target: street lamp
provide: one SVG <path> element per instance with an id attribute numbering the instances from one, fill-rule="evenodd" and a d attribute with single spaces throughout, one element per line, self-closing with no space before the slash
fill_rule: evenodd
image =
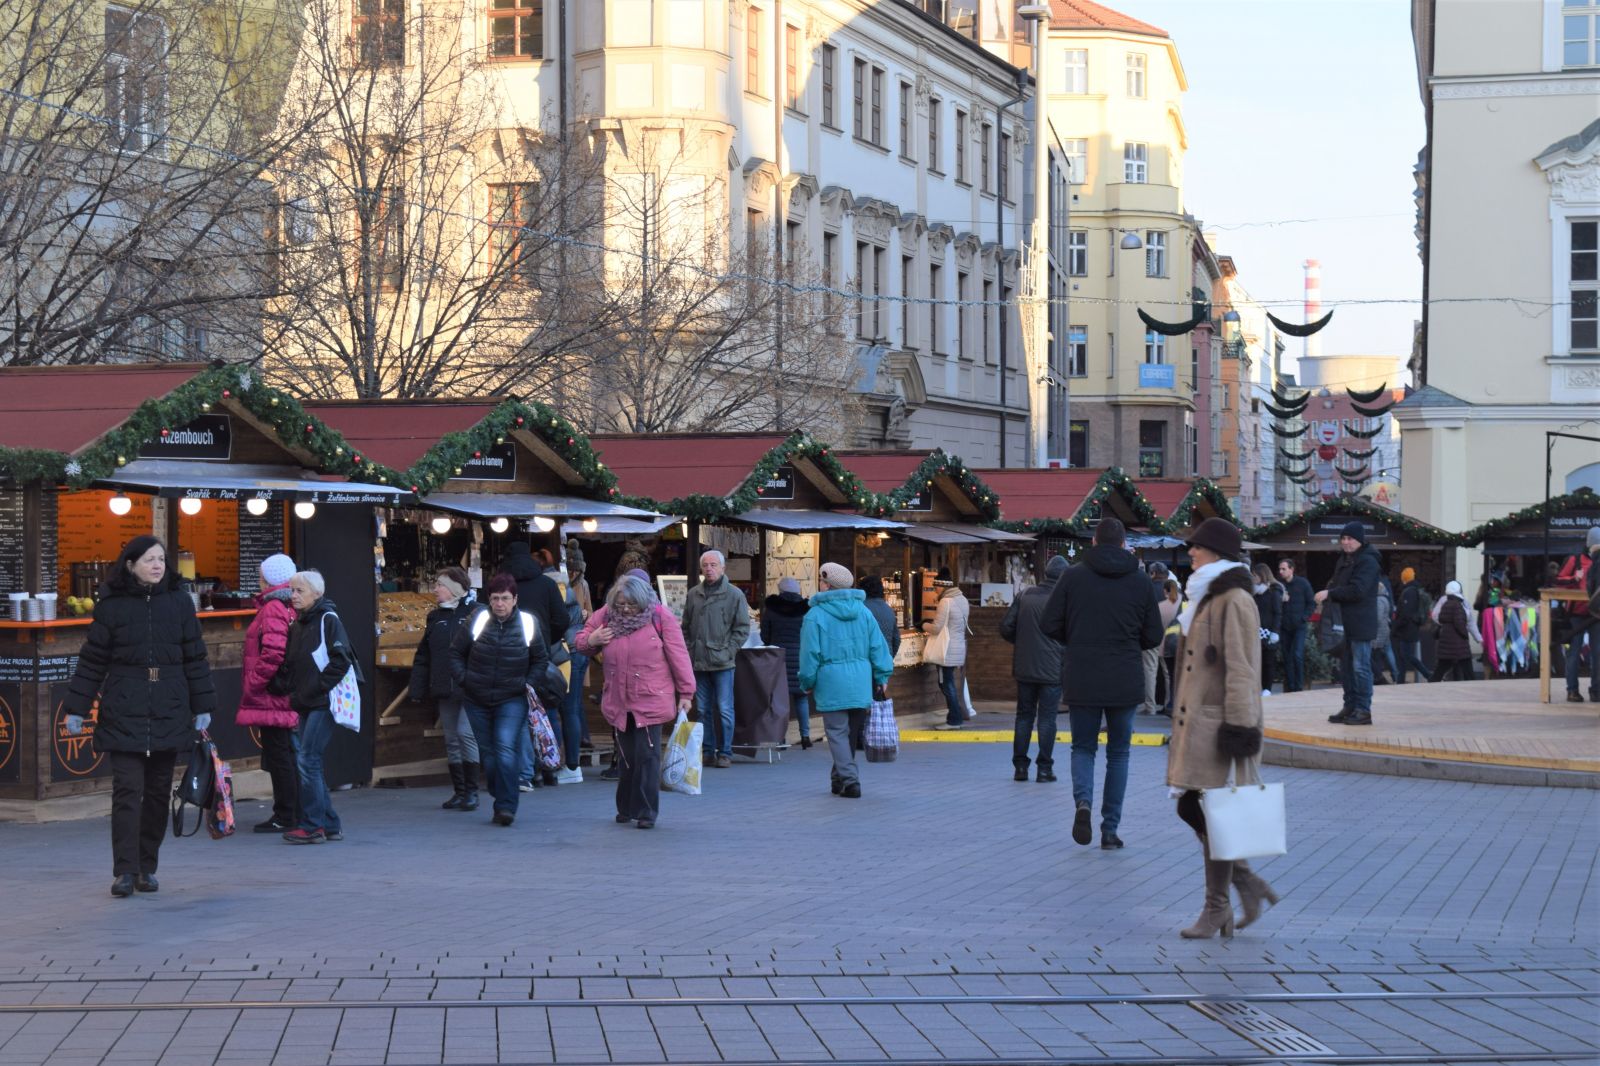
<path id="1" fill-rule="evenodd" d="M 1027 368 L 1030 416 L 1030 464 L 1042 469 L 1048 462 L 1049 397 L 1050 393 L 1048 285 L 1046 223 L 1049 211 L 1047 128 L 1047 100 L 1045 51 L 1051 15 L 1049 3 L 1024 3 L 1016 6 L 1015 15 L 1032 25 L 1031 71 L 1034 83 L 1034 103 L 1030 141 L 1033 147 L 1033 212 L 1024 288 L 1032 299 L 1025 322 L 1025 364 Z M 1063 389 L 1062 427 L 1069 426 L 1070 395 Z"/>
<path id="2" fill-rule="evenodd" d="M 1134 231 L 1124 229 L 1120 231 L 1124 234 L 1119 243 L 1120 250 L 1140 250 L 1144 245 L 1142 238 Z"/>

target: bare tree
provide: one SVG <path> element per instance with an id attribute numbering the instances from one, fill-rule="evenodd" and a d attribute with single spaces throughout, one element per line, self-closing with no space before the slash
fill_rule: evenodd
<path id="1" fill-rule="evenodd" d="M 282 122 L 315 129 L 285 159 L 277 180 L 283 208 L 279 257 L 286 297 L 275 302 L 267 324 L 268 374 L 307 394 L 409 397 L 542 391 L 580 367 L 611 319 L 591 256 L 571 254 L 571 235 L 593 230 L 599 167 L 584 141 L 561 136 L 548 114 L 531 113 L 537 64 L 495 63 L 491 57 L 526 46 L 532 30 L 515 23 L 488 36 L 460 4 L 362 0 L 352 9 L 337 0 L 312 0 Z"/>
<path id="2" fill-rule="evenodd" d="M 287 67 L 277 42 L 300 31 L 296 6 L 220 0 L 36 0 L 0 6 L 0 299 L 0 364 L 18 365 L 256 355 L 260 302 L 272 291 L 263 238 L 270 196 L 261 175 L 299 131 L 275 124 Z"/>

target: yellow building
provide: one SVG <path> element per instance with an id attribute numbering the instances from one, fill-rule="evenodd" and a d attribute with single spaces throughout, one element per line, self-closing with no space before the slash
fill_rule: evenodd
<path id="1" fill-rule="evenodd" d="M 1054 0 L 1044 65 L 1048 118 L 1070 164 L 1069 331 L 1075 342 L 1068 364 L 1074 452 L 1090 467 L 1115 465 L 1144 476 L 1181 476 L 1191 473 L 1195 373 L 1189 335 L 1167 336 L 1148 331 L 1137 315 L 1140 308 L 1161 321 L 1187 321 L 1210 293 L 1194 293 L 1192 264 L 1197 228 L 1182 204 L 1183 160 L 1187 145 L 1180 100 L 1188 86 L 1176 46 L 1165 31 L 1087 0 Z"/>
<path id="2" fill-rule="evenodd" d="M 1393 410 L 1402 432 L 1402 482 L 1407 512 L 1445 529 L 1462 530 L 1542 500 L 1548 432 L 1561 430 L 1600 438 L 1600 340 L 1596 336 L 1597 242 L 1600 208 L 1600 15 L 1594 5 L 1573 0 L 1412 0 L 1419 82 L 1427 115 L 1428 141 L 1419 175 L 1425 310 L 1422 338 L 1412 365 L 1420 390 Z M 1600 484 L 1600 443 L 1556 439 L 1550 457 L 1552 494 Z M 1482 567 L 1472 550 L 1457 558 L 1457 573 L 1473 575 Z"/>

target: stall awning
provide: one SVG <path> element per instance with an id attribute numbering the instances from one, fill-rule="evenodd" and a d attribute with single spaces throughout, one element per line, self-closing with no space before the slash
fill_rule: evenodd
<path id="1" fill-rule="evenodd" d="M 421 506 L 472 517 L 487 518 L 524 518 L 542 516 L 555 519 L 576 518 L 627 518 L 651 520 L 659 517 L 654 512 L 612 503 L 567 496 L 511 493 L 435 492 L 422 498 Z"/>
<path id="2" fill-rule="evenodd" d="M 410 494 L 394 486 L 310 479 L 299 468 L 181 461 L 135 460 L 97 483 L 100 487 L 153 494 L 160 497 L 223 500 L 267 499 L 320 503 L 350 503 L 394 506 Z"/>
<path id="3" fill-rule="evenodd" d="M 1490 536 L 1479 545 L 1483 551 L 1491 555 L 1539 556 L 1545 553 L 1545 539 L 1542 533 Z M 1548 542 L 1550 556 L 1581 555 L 1584 551 L 1586 531 L 1552 530 Z"/>
<path id="4" fill-rule="evenodd" d="M 1029 543 L 1034 540 L 1033 536 L 1012 533 L 978 526 L 921 522 L 907 523 L 899 533 L 908 538 L 926 543 L 941 544 Z"/>
<path id="5" fill-rule="evenodd" d="M 564 525 L 563 536 L 571 535 L 575 536 L 612 535 L 632 536 L 639 535 L 654 535 L 682 520 L 676 516 L 659 515 L 649 518 L 634 518 L 618 516 L 594 516 L 589 519 L 596 527 L 588 530 L 576 521 L 569 521 Z"/>
<path id="6" fill-rule="evenodd" d="M 805 532 L 829 530 L 852 530 L 864 532 L 891 532 L 904 530 L 905 524 L 840 512 L 800 509 L 756 508 L 736 515 L 736 519 L 764 528 L 788 532 Z"/>

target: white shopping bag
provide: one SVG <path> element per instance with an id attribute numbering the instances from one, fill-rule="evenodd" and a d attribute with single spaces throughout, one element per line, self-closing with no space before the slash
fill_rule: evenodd
<path id="1" fill-rule="evenodd" d="M 686 712 L 680 710 L 670 732 L 663 754 L 661 770 L 661 786 L 666 789 L 690 795 L 701 795 L 702 751 L 704 724 L 698 722 L 690 723 Z"/>
<path id="2" fill-rule="evenodd" d="M 329 693 L 329 708 L 335 723 L 356 732 L 360 731 L 361 702 L 357 673 L 353 665 Z M 326 669 L 331 657 L 327 647 L 327 620 L 333 614 L 327 611 L 323 616 L 321 628 L 321 642 L 312 654 L 314 664 L 321 670 Z"/>
<path id="3" fill-rule="evenodd" d="M 1286 854 L 1286 818 L 1284 786 L 1280 783 L 1251 783 L 1203 790 L 1200 798 L 1207 831 L 1209 858 L 1218 861 L 1244 860 Z"/>

